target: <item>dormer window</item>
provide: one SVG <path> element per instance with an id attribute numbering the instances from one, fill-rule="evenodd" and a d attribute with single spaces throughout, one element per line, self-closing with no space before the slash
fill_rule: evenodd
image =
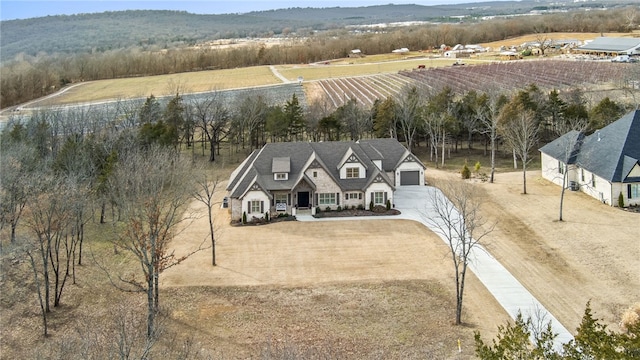
<path id="1" fill-rule="evenodd" d="M 349 167 L 347 168 L 346 169 L 346 178 L 359 178 L 359 170 L 361 170 L 357 167 Z"/>
<path id="2" fill-rule="evenodd" d="M 284 180 L 288 180 L 288 173 L 275 173 L 274 176 L 274 180 L 278 181 L 278 180 L 282 181 Z"/>

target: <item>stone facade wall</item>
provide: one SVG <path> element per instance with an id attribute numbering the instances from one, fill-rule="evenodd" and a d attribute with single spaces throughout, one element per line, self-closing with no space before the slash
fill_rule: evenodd
<path id="1" fill-rule="evenodd" d="M 340 203 L 342 203 L 343 197 L 342 191 L 339 187 L 334 181 L 332 177 L 322 168 L 310 168 L 305 171 L 305 175 L 306 175 L 314 182 L 316 186 L 316 190 L 311 195 L 310 202 L 312 207 L 318 206 L 317 202 L 316 204 L 315 194 L 324 193 L 339 193 L 339 196 L 341 196 Z M 335 204 L 330 206 L 333 210 L 339 205 Z M 320 207 L 324 208 L 328 205 L 323 205 Z M 317 175 L 314 177 L 314 173 Z M 337 197 L 335 201 L 338 201 Z"/>

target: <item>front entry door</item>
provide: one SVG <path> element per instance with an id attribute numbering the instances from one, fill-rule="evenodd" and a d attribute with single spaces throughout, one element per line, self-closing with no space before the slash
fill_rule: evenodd
<path id="1" fill-rule="evenodd" d="M 308 208 L 309 206 L 309 192 L 298 192 L 298 207 L 301 208 Z"/>

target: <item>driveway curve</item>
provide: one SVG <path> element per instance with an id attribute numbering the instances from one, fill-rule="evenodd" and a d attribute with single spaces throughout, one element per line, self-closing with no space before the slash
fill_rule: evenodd
<path id="1" fill-rule="evenodd" d="M 481 245 L 477 245 L 472 249 L 471 260 L 469 267 L 488 290 L 514 320 L 519 312 L 526 317 L 531 317 L 534 324 L 545 324 L 550 321 L 554 333 L 559 335 L 555 338 L 555 347 L 559 352 L 562 348 L 562 344 L 566 343 L 573 339 L 572 334 L 493 256 Z M 449 246 L 448 242 L 433 225 L 433 221 L 437 218 L 429 200 L 437 196 L 444 196 L 441 191 L 434 187 L 426 186 L 403 186 L 397 188 L 394 197 L 395 207 L 401 211 L 401 215 L 393 216 L 358 217 L 358 220 L 395 219 L 405 219 L 419 222 L 434 232 Z M 297 217 L 299 221 L 329 221 L 354 220 L 348 217 L 322 218 L 317 219 L 307 215 L 302 215 Z"/>

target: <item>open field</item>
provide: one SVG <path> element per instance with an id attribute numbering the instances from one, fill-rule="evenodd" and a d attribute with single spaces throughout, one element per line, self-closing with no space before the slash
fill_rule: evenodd
<path id="1" fill-rule="evenodd" d="M 215 90 L 224 90 L 265 85 L 278 84 L 282 82 L 272 74 L 268 66 L 258 66 L 246 68 L 215 70 L 143 77 L 102 80 L 78 84 L 58 96 L 52 97 L 46 101 L 38 102 L 33 105 L 40 106 L 80 103 L 104 100 L 136 98 L 141 97 L 169 95 L 175 94 L 177 90 L 181 93 L 201 92 Z"/>
<path id="2" fill-rule="evenodd" d="M 257 66 L 257 67 L 223 70 L 215 70 L 133 78 L 103 80 L 74 84 L 58 93 L 43 99 L 31 102 L 29 106 L 50 106 L 120 99 L 142 98 L 152 95 L 159 96 L 175 94 L 178 89 L 182 93 L 202 92 L 216 90 L 225 90 L 248 87 L 253 87 L 283 83 L 273 73 L 268 66 Z M 413 59 L 360 64 L 330 64 L 286 65 L 274 66 L 279 73 L 290 81 L 295 82 L 300 75 L 306 81 L 329 78 L 391 73 L 416 68 L 420 63 L 432 67 L 449 66 L 456 60 L 444 59 L 411 58 Z"/>

